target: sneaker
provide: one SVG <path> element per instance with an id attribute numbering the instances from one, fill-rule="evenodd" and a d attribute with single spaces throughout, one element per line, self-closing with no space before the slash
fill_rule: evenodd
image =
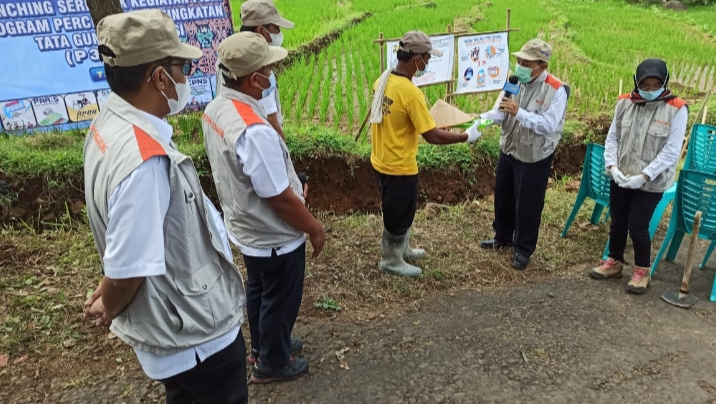
<path id="1" fill-rule="evenodd" d="M 645 292 L 650 281 L 649 268 L 639 267 L 635 266 L 633 272 L 631 280 L 628 284 L 627 291 L 633 294 L 642 294 Z"/>
<path id="2" fill-rule="evenodd" d="M 251 382 L 255 384 L 264 384 L 279 381 L 286 381 L 295 379 L 307 373 L 309 369 L 309 365 L 308 360 L 301 358 L 291 358 L 288 363 L 284 368 L 276 370 L 263 369 L 259 363 L 256 364 L 251 375 Z"/>
<path id="3" fill-rule="evenodd" d="M 303 347 L 301 338 L 291 337 L 290 347 L 289 352 L 292 355 L 301 351 Z M 258 350 L 251 348 L 250 353 L 248 361 L 252 364 L 256 364 L 260 354 Z"/>
<path id="4" fill-rule="evenodd" d="M 600 265 L 589 270 L 589 275 L 591 278 L 601 280 L 611 278 L 621 277 L 624 265 L 622 262 L 614 260 L 613 258 L 609 258 L 606 260 L 600 260 Z"/>

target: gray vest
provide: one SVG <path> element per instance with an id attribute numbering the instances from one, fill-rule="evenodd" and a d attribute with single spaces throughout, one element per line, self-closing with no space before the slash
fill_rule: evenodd
<path id="1" fill-rule="evenodd" d="M 139 111 L 113 92 L 106 102 L 105 107 L 93 121 L 85 141 L 84 152 L 85 195 L 90 225 L 101 260 L 105 255 L 108 220 L 108 202 L 115 187 L 145 161 L 154 156 L 169 157 L 170 201 L 164 224 L 166 275 L 146 277 L 133 300 L 122 314 L 113 320 L 111 330 L 123 340 L 135 348 L 163 356 L 197 346 L 223 335 L 242 323 L 245 304 L 245 295 L 241 277 L 233 263 L 225 254 L 218 230 L 205 206 L 199 179 L 191 159 L 176 150 L 161 138 L 152 124 Z"/>
<path id="2" fill-rule="evenodd" d="M 256 124 L 265 124 L 269 126 L 263 111 L 255 99 L 224 86 L 219 96 L 209 104 L 205 110 L 202 126 L 207 154 L 228 230 L 241 244 L 255 248 L 276 248 L 286 245 L 304 236 L 303 232 L 291 226 L 282 219 L 267 202 L 257 195 L 250 178 L 244 174 L 243 167 L 236 154 L 236 145 L 240 137 L 244 135 L 248 126 Z M 296 173 L 287 148 L 277 132 L 276 139 L 283 151 L 284 161 L 289 180 L 289 185 L 295 195 L 303 201 L 303 191 L 301 183 Z"/>
<path id="3" fill-rule="evenodd" d="M 655 159 L 666 143 L 670 132 L 670 123 L 681 107 L 685 105 L 684 101 L 678 98 L 663 102 L 650 102 L 640 105 L 633 103 L 629 98 L 629 94 L 622 95 L 618 102 L 615 114 L 615 120 L 618 144 L 618 167 L 626 175 L 640 175 L 645 168 Z M 675 163 L 644 185 L 641 190 L 651 192 L 663 192 L 674 184 L 678 158 Z"/>
<path id="4" fill-rule="evenodd" d="M 523 127 L 516 117 L 508 114 L 502 125 L 502 134 L 500 140 L 500 147 L 502 152 L 513 157 L 518 160 L 527 163 L 533 163 L 543 160 L 551 155 L 555 150 L 561 138 L 566 115 L 566 108 L 555 133 L 544 135 L 536 134 L 531 130 Z M 528 84 L 521 84 L 519 93 L 516 100 L 521 108 L 531 113 L 540 114 L 547 110 L 558 89 L 564 85 L 561 81 L 545 72 L 533 82 Z"/>

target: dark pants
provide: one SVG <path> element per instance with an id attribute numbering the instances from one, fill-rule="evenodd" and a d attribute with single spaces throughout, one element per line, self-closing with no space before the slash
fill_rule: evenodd
<path id="1" fill-rule="evenodd" d="M 417 207 L 418 185 L 418 175 L 399 176 L 391 175 L 387 175 L 374 170 L 381 197 L 384 227 L 390 233 L 394 235 L 404 235 L 412 225 L 415 215 Z"/>
<path id="2" fill-rule="evenodd" d="M 259 363 L 263 369 L 272 370 L 282 369 L 288 364 L 290 357 L 290 346 L 291 332 L 294 326 L 302 300 L 306 256 L 304 244 L 288 254 L 278 255 L 274 251 L 271 257 L 256 257 L 244 256 L 244 262 L 247 269 L 248 280 L 246 289 L 248 318 L 250 328 L 252 349 L 260 351 Z"/>
<path id="3" fill-rule="evenodd" d="M 192 369 L 162 381 L 165 387 L 167 404 L 246 404 L 248 400 L 246 365 L 246 349 L 242 333 L 239 332 L 238 337 L 229 346 L 209 357 L 203 362 L 199 363 Z"/>
<path id="4" fill-rule="evenodd" d="M 663 193 L 648 192 L 621 188 L 615 182 L 611 180 L 610 193 L 610 212 L 611 218 L 609 256 L 618 261 L 624 262 L 624 256 L 627 240 L 627 234 L 631 237 L 634 250 L 635 265 L 640 267 L 647 268 L 651 266 L 651 240 L 649 232 L 649 224 L 656 208 L 662 197 Z"/>
<path id="5" fill-rule="evenodd" d="M 495 216 L 493 227 L 495 234 L 495 240 L 502 243 L 512 243 L 515 252 L 524 256 L 529 257 L 534 253 L 538 239 L 544 201 L 553 158 L 553 154 L 545 159 L 535 163 L 525 163 L 501 152 L 498 161 L 496 172 L 496 183 L 494 200 Z"/>

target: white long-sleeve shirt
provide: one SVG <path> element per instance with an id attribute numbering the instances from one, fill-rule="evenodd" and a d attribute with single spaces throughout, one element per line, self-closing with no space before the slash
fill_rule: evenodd
<path id="1" fill-rule="evenodd" d="M 538 114 L 527 111 L 520 107 L 516 117 L 517 121 L 521 123 L 523 127 L 532 130 L 535 134 L 542 135 L 547 135 L 555 133 L 564 114 L 567 102 L 567 94 L 564 87 L 560 87 L 556 92 L 552 101 L 544 113 Z M 500 96 L 491 110 L 480 115 L 482 119 L 492 119 L 496 124 L 500 124 L 506 119 L 506 113 L 499 111 L 499 105 L 502 100 L 504 93 L 500 93 Z"/>
<path id="2" fill-rule="evenodd" d="M 680 156 L 681 149 L 686 131 L 688 118 L 688 108 L 683 105 L 679 110 L 670 123 L 670 128 L 667 140 L 662 150 L 658 153 L 656 157 L 642 172 L 652 180 L 668 168 L 674 165 Z M 618 153 L 619 143 L 617 138 L 616 117 L 615 116 L 610 127 L 605 143 L 605 167 L 618 166 Z"/>

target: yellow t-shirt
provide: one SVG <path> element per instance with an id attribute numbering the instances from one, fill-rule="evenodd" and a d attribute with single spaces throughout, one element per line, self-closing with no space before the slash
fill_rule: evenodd
<path id="1" fill-rule="evenodd" d="M 412 81 L 403 76 L 391 74 L 387 82 L 383 102 L 383 119 L 381 124 L 372 124 L 372 144 L 371 163 L 378 172 L 389 175 L 418 175 L 418 169 L 416 157 L 418 149 L 418 136 L 436 127 L 434 120 L 429 112 L 424 94 Z M 373 87 L 374 91 L 378 84 L 376 80 Z"/>

